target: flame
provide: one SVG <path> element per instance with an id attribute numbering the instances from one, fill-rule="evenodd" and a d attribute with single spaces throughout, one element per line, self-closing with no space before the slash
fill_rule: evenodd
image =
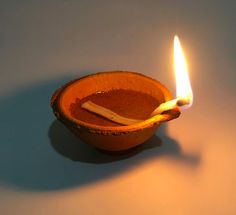
<path id="1" fill-rule="evenodd" d="M 187 107 L 189 107 L 192 105 L 193 99 L 193 94 L 189 78 L 187 65 L 184 53 L 179 39 L 178 36 L 175 36 L 174 39 L 174 66 L 176 81 L 176 94 L 177 98 L 178 98 L 185 101 L 186 104 L 187 102 Z"/>

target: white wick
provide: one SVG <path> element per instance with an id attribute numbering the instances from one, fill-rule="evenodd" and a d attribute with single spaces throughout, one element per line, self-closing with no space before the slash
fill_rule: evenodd
<path id="1" fill-rule="evenodd" d="M 166 102 L 159 105 L 151 114 L 151 116 L 152 116 L 156 115 L 161 114 L 166 111 L 170 110 L 178 106 L 178 107 L 182 106 L 187 105 L 190 103 L 189 101 L 183 98 L 175 98 L 177 99 L 170 100 Z"/>

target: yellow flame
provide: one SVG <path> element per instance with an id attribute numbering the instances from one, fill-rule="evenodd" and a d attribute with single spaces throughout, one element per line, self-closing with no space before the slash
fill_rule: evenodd
<path id="1" fill-rule="evenodd" d="M 193 99 L 193 94 L 189 78 L 187 65 L 183 50 L 180 43 L 178 36 L 175 36 L 174 39 L 174 66 L 176 81 L 176 97 L 185 100 L 188 105 L 186 106 L 190 107 L 192 105 Z"/>

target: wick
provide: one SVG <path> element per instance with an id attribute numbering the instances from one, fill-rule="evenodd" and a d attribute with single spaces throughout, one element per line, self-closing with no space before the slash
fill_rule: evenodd
<path id="1" fill-rule="evenodd" d="M 95 113 L 108 119 L 114 122 L 124 125 L 129 125 L 137 123 L 143 121 L 141 120 L 133 119 L 124 117 L 108 109 L 98 105 L 89 100 L 85 102 L 80 106 L 83 108 L 91 112 Z"/>
<path id="2" fill-rule="evenodd" d="M 133 119 L 121 116 L 118 114 L 106 108 L 96 104 L 89 100 L 88 100 L 81 105 L 82 108 L 87 110 L 98 115 L 102 116 L 107 119 L 120 124 L 125 125 L 129 125 L 137 123 L 144 121 L 142 120 Z M 177 99 L 170 100 L 166 102 L 159 105 L 150 115 L 150 117 L 161 114 L 166 111 L 172 110 L 178 106 L 178 107 L 189 104 L 189 101 L 185 99 L 181 98 L 175 98 Z"/>
<path id="3" fill-rule="evenodd" d="M 168 111 L 172 109 L 173 109 L 178 106 L 179 107 L 189 104 L 189 101 L 183 98 L 175 98 L 177 99 L 170 100 L 166 102 L 161 104 L 151 113 L 151 117 L 155 115 L 157 115 L 161 114 L 166 111 Z"/>

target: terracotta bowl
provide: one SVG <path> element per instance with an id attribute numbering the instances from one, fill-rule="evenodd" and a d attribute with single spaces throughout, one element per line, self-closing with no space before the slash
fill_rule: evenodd
<path id="1" fill-rule="evenodd" d="M 123 89 L 139 91 L 150 95 L 158 99 L 159 101 L 164 102 L 172 99 L 172 95 L 165 86 L 160 83 L 160 82 L 138 73 L 125 71 L 113 71 L 109 72 L 103 72 L 86 76 L 68 83 L 56 91 L 51 98 L 51 106 L 56 117 L 77 136 L 86 143 L 90 144 L 100 149 L 108 151 L 123 151 L 131 148 L 143 143 L 155 134 L 156 130 L 161 123 L 176 118 L 181 114 L 178 108 L 167 112 L 164 114 L 152 117 L 140 123 L 127 126 L 102 126 L 85 122 L 73 117 L 70 112 L 70 106 L 77 98 L 81 99 L 99 91 L 108 91 L 112 89 Z"/>

